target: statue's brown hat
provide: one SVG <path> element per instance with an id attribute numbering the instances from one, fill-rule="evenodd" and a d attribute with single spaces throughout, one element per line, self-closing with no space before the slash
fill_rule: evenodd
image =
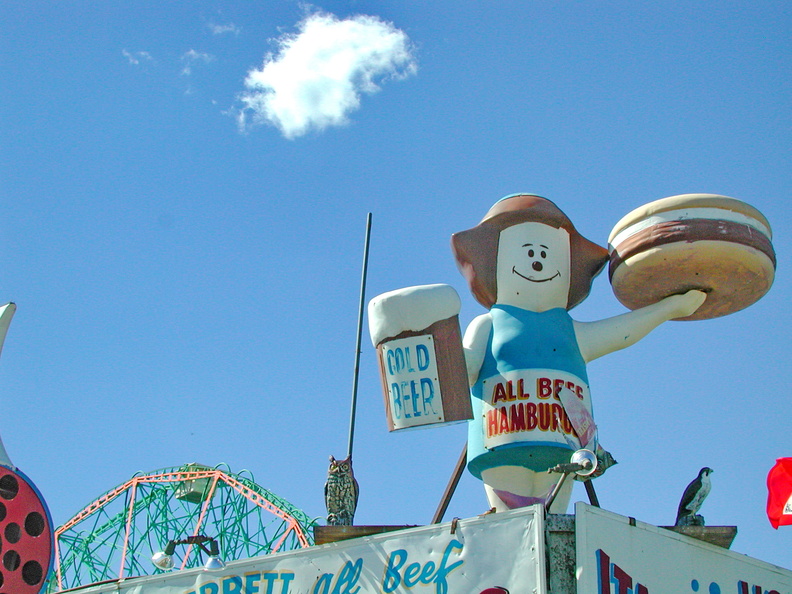
<path id="1" fill-rule="evenodd" d="M 472 292 L 477 301 L 489 309 L 497 300 L 497 257 L 500 232 L 508 227 L 525 222 L 538 222 L 557 228 L 563 228 L 569 233 L 571 259 L 570 266 L 571 276 L 567 310 L 583 301 L 590 291 L 593 279 L 602 271 L 609 257 L 606 249 L 586 239 L 577 231 L 569 218 L 551 201 L 539 196 L 530 194 L 515 194 L 506 197 L 495 203 L 478 225 L 468 230 L 453 234 L 451 239 L 452 249 L 460 270 L 468 281 Z"/>

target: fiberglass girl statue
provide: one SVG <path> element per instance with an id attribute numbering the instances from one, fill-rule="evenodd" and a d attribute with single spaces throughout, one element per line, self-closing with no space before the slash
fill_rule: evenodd
<path id="1" fill-rule="evenodd" d="M 567 312 L 589 294 L 593 278 L 603 269 L 608 257 L 608 251 L 580 236 L 569 219 L 553 202 L 533 194 L 509 195 L 495 204 L 476 227 L 453 235 L 452 247 L 458 266 L 469 283 L 473 296 L 490 311 L 475 318 L 467 328 L 463 342 L 473 405 L 473 420 L 469 422 L 468 449 L 468 470 L 483 481 L 490 505 L 499 511 L 544 502 L 560 476 L 546 471 L 557 464 L 568 462 L 572 452 L 582 446 L 559 395 L 561 389 L 569 390 L 590 415 L 592 407 L 585 364 L 599 357 L 634 344 L 662 322 L 691 315 L 704 301 L 707 294 L 696 290 L 667 297 L 654 304 L 611 318 L 592 322 L 575 322 Z M 566 481 L 550 511 L 564 513 L 571 497 L 572 481 Z"/>

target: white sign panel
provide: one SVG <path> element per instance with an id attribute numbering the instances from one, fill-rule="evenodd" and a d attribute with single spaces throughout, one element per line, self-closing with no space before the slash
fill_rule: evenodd
<path id="1" fill-rule="evenodd" d="M 170 574 L 129 579 L 80 589 L 81 594 L 318 594 L 478 594 L 490 588 L 502 588 L 512 593 L 546 594 L 543 511 L 540 505 L 527 508 L 460 521 L 399 531 L 228 563 L 226 570 L 217 573 L 200 570 L 176 571 Z"/>
<path id="2" fill-rule="evenodd" d="M 483 380 L 482 396 L 483 406 L 484 446 L 490 449 L 505 445 L 524 442 L 537 443 L 553 443 L 558 445 L 580 447 L 574 428 L 557 393 L 562 389 L 568 390 L 591 418 L 591 403 L 588 385 L 571 373 L 549 369 L 525 369 L 508 371 Z M 595 429 L 592 422 L 591 433 Z"/>
<path id="3" fill-rule="evenodd" d="M 590 594 L 792 594 L 792 572 L 707 543 L 605 511 L 582 503 L 576 503 L 576 543 L 578 591 Z"/>
<path id="4" fill-rule="evenodd" d="M 428 334 L 393 340 L 382 344 L 382 355 L 388 392 L 389 403 L 394 429 L 400 429 L 444 422 L 442 397 L 437 367 L 437 359 L 433 337 Z"/>

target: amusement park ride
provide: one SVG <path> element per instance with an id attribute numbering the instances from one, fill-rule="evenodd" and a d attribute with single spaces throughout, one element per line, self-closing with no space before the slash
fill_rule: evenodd
<path id="1" fill-rule="evenodd" d="M 253 477 L 233 473 L 228 469 L 190 464 L 177 468 L 168 468 L 137 475 L 96 499 L 55 531 L 56 562 L 49 592 L 55 592 L 87 584 L 148 574 L 162 568 L 151 562 L 152 552 L 165 552 L 166 544 L 181 535 L 211 535 L 225 559 L 239 559 L 308 547 L 312 544 L 312 528 L 316 523 L 296 507 L 254 482 Z M 170 568 L 184 569 L 204 566 L 203 553 L 210 553 L 195 542 L 187 542 L 183 549 L 169 551 L 169 557 L 175 557 Z"/>
<path id="2" fill-rule="evenodd" d="M 376 296 L 368 305 L 369 331 L 378 355 L 387 420 L 391 431 L 467 421 L 469 437 L 431 526 L 354 526 L 358 490 L 351 464 L 371 214 L 367 224 L 348 452 L 345 460 L 332 458 L 326 487 L 327 525 L 323 525 L 255 482 L 249 472 L 192 464 L 138 474 L 100 496 L 55 530 L 43 498 L 25 475 L 12 464 L 0 442 L 0 594 L 78 593 L 89 594 L 362 594 L 366 592 L 435 594 L 647 594 L 691 592 L 754 594 L 792 594 L 792 572 L 729 551 L 736 527 L 707 527 L 698 512 L 709 490 L 709 468 L 704 467 L 682 498 L 676 527 L 655 527 L 600 509 L 592 482 L 616 461 L 600 446 L 586 372 L 587 362 L 634 343 L 665 321 L 714 318 L 743 309 L 763 296 L 773 283 L 775 260 L 769 223 L 755 208 L 732 198 L 707 194 L 675 196 L 647 204 L 624 217 L 610 233 L 608 250 L 583 238 L 556 204 L 533 194 L 514 194 L 496 203 L 477 226 L 452 236 L 453 254 L 475 297 L 487 310 L 462 333 L 459 326 L 460 297 L 448 284 L 411 287 Z M 587 297 L 593 279 L 607 264 L 615 296 L 632 311 L 613 318 L 580 324 L 566 312 Z M 441 522 L 464 468 L 481 480 L 492 509 L 479 517 Z M 574 515 L 567 515 L 572 479 L 584 481 L 591 504 L 576 503 Z M 0 349 L 16 306 L 0 307 Z M 792 523 L 792 504 L 779 511 L 781 523 Z"/>

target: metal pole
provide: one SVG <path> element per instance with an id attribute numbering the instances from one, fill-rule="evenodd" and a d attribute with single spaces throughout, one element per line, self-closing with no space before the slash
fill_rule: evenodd
<path id="1" fill-rule="evenodd" d="M 594 486 L 591 480 L 586 480 L 588 481 L 584 481 L 585 488 L 589 498 L 591 505 L 596 507 L 600 507 L 599 501 L 595 491 Z"/>
<path id="2" fill-rule="evenodd" d="M 568 472 L 564 472 L 554 487 L 550 495 L 545 503 L 545 512 L 549 513 L 550 508 L 561 489 L 563 485 L 569 474 Z"/>
<path id="3" fill-rule="evenodd" d="M 441 522 L 463 473 L 467 458 L 467 442 L 466 442 L 444 493 L 432 520 L 432 524 L 437 524 Z"/>
<path id="4" fill-rule="evenodd" d="M 367 218 L 362 272 L 361 279 L 359 310 L 356 345 L 353 383 L 347 458 L 351 458 L 353 449 L 357 397 L 362 330 L 365 302 L 365 294 L 369 249 L 372 217 L 372 213 L 368 213 Z"/>

